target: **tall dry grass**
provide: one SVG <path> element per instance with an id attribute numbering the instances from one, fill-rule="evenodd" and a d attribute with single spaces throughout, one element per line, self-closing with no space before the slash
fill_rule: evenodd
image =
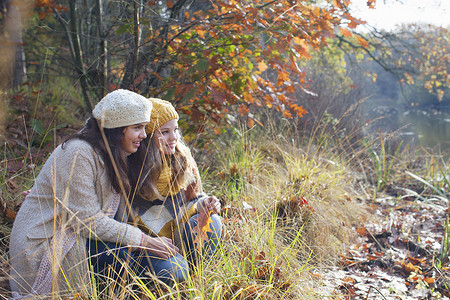
<path id="1" fill-rule="evenodd" d="M 376 197 L 388 195 L 401 202 L 406 189 L 428 199 L 427 194 L 433 193 L 442 197 L 429 201 L 442 203 L 444 195 L 448 195 L 448 162 L 443 158 L 430 152 L 419 154 L 408 147 L 402 147 L 394 151 L 387 151 L 385 135 L 376 140 L 356 140 L 347 136 L 332 131 L 327 119 L 312 132 L 304 135 L 287 120 L 268 122 L 263 128 L 236 127 L 232 134 L 211 137 L 207 149 L 193 149 L 202 173 L 205 191 L 221 199 L 223 207 L 222 215 L 225 228 L 219 248 L 212 259 L 203 261 L 192 270 L 187 281 L 169 287 L 156 280 L 154 285 L 148 285 L 123 263 L 126 276 L 120 283 L 107 276 L 101 280 L 97 274 L 90 273 L 90 286 L 84 288 L 92 299 L 322 299 L 331 295 L 331 291 L 323 289 L 319 274 L 336 263 L 339 253 L 353 240 L 354 228 L 369 218 L 366 203 L 376 202 Z M 7 269 L 9 257 L 7 251 L 11 221 L 4 211 L 14 212 L 21 197 L 20 193 L 30 187 L 46 156 L 53 147 L 44 148 L 46 144 L 54 145 L 57 134 L 52 126 L 32 127 L 28 121 L 29 136 L 35 140 L 12 145 L 6 143 L 2 151 L 0 185 L 2 207 L 10 209 L 3 210 L 1 232 L 0 263 Z M 61 96 L 42 99 L 42 104 L 52 103 L 68 95 L 63 92 Z M 54 291 L 67 293 L 66 297 L 82 297 L 75 291 Z M 54 116 L 64 111 L 64 103 L 61 109 L 54 111 Z M 7 274 L 3 274 L 2 283 L 7 280 Z M 396 190 L 396 186 L 402 186 L 404 190 Z M 5 293 L 8 286 L 1 285 Z"/>
<path id="2" fill-rule="evenodd" d="M 110 280 L 100 281 L 96 274 L 91 274 L 91 286 L 82 290 L 90 291 L 92 299 L 163 299 L 191 299 L 195 298 L 218 299 L 249 299 L 253 298 L 276 299 L 284 298 L 299 299 L 321 298 L 314 286 L 314 272 L 324 266 L 332 265 L 338 253 L 351 237 L 351 228 L 363 212 L 362 208 L 358 209 L 350 175 L 338 158 L 327 153 L 305 151 L 295 139 L 286 139 L 282 136 L 261 138 L 244 132 L 239 138 L 217 139 L 209 151 L 217 153 L 213 161 L 207 157 L 198 157 L 206 192 L 217 195 L 223 202 L 223 220 L 225 228 L 219 249 L 211 260 L 201 262 L 193 271 L 187 281 L 170 287 L 159 283 L 150 287 L 124 265 L 129 275 L 123 283 Z M 29 161 L 23 161 L 23 166 L 17 170 L 17 176 L 24 177 L 22 182 L 6 171 L 2 177 L 2 202 L 13 211 L 16 207 L 10 203 L 18 200 L 21 191 L 28 188 L 37 172 L 31 173 L 26 172 Z M 7 229 L 3 234 L 4 245 L 1 250 L 2 264 L 8 266 L 7 244 L 9 234 Z M 4 153 L 3 170 L 7 170 L 8 156 L 14 154 L 13 147 L 6 147 Z M 61 293 L 77 296 L 76 292 L 54 290 L 56 294 Z M 19 186 L 11 188 L 12 181 Z"/>

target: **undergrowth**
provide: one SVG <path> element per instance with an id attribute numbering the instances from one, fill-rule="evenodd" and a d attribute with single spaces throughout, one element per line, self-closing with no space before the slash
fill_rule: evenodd
<path id="1" fill-rule="evenodd" d="M 391 151 L 386 151 L 386 137 L 381 134 L 377 140 L 361 140 L 358 147 L 352 147 L 352 151 L 338 140 L 335 133 L 318 130 L 320 136 L 301 139 L 298 131 L 285 121 L 282 127 L 268 124 L 263 128 L 235 128 L 232 133 L 212 137 L 207 149 L 193 149 L 202 174 L 205 191 L 221 199 L 223 221 L 225 228 L 219 249 L 211 260 L 203 261 L 193 270 L 187 281 L 170 286 L 159 284 L 148 286 L 130 271 L 126 281 L 116 282 L 109 280 L 100 284 L 95 276 L 91 277 L 92 287 L 86 287 L 91 293 L 91 299 L 322 299 L 332 292 L 321 290 L 317 274 L 324 268 L 333 266 L 341 250 L 353 240 L 355 227 L 369 217 L 366 204 L 373 202 L 378 195 L 390 195 L 397 201 L 401 201 L 406 189 L 428 201 L 440 204 L 448 199 L 449 177 L 448 165 L 443 157 L 429 152 L 418 152 L 402 145 Z M 5 136 L 1 156 L 0 191 L 1 195 L 0 262 L 3 268 L 1 292 L 7 294 L 8 242 L 11 225 L 22 199 L 21 192 L 30 188 L 49 152 L 61 141 L 61 137 L 82 126 L 79 120 L 67 117 L 67 108 L 63 102 L 57 102 L 58 108 L 42 116 L 30 111 L 14 111 L 9 126 L 27 134 Z M 55 93 L 39 93 L 40 104 L 54 106 L 56 99 L 69 98 L 69 91 Z M 11 101 L 34 101 L 34 93 L 15 94 Z M 443 257 L 448 254 L 448 247 L 443 247 Z M 69 294 L 68 298 L 80 297 L 75 293 Z"/>

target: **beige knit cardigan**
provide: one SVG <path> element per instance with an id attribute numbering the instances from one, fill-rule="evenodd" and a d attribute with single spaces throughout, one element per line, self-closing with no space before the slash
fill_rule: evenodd
<path id="1" fill-rule="evenodd" d="M 139 229 L 114 218 L 120 202 L 125 200 L 113 190 L 102 159 L 87 142 L 77 139 L 66 142 L 64 149 L 58 146 L 44 165 L 37 178 L 33 187 L 21 207 L 14 222 L 10 238 L 11 288 L 15 295 L 40 294 L 71 290 L 71 294 L 77 293 L 90 294 L 86 245 L 87 238 L 97 238 L 106 242 L 117 242 L 134 248 L 139 246 L 142 233 Z"/>

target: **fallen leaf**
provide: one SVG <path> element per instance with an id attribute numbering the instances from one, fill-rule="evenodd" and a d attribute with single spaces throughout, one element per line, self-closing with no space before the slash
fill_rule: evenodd
<path id="1" fill-rule="evenodd" d="M 430 277 L 427 277 L 423 280 L 428 284 L 433 284 L 435 282 L 434 278 Z"/>
<path id="2" fill-rule="evenodd" d="M 354 283 L 356 282 L 354 278 L 348 276 L 343 278 L 342 277 L 342 281 L 348 283 Z"/>
<path id="3" fill-rule="evenodd" d="M 411 263 L 410 262 L 406 264 L 403 262 L 402 261 L 401 265 L 404 270 L 409 273 L 414 272 L 421 274 L 422 272 L 419 266 L 416 266 Z"/>
<path id="4" fill-rule="evenodd" d="M 16 212 L 5 206 L 6 207 L 0 207 L 0 211 L 4 217 L 6 217 L 8 220 L 13 221 L 16 217 Z"/>
<path id="5" fill-rule="evenodd" d="M 364 236 L 368 234 L 368 230 L 363 226 L 359 227 L 357 227 L 356 230 L 356 232 L 360 234 L 362 236 Z"/>

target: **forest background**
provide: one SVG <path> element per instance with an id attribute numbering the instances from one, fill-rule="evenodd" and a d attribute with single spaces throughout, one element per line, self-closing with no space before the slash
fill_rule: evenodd
<path id="1" fill-rule="evenodd" d="M 2 264 L 8 270 L 7 247 L 10 227 L 22 200 L 21 192 L 29 188 L 52 149 L 68 135 L 80 128 L 95 104 L 109 91 L 122 88 L 171 101 L 181 114 L 180 126 L 200 165 L 206 191 L 220 196 L 224 209 L 223 215 L 227 229 L 219 259 L 198 270 L 190 281 L 175 287 L 161 287 L 144 293 L 150 299 L 162 297 L 169 291 L 174 298 L 200 295 L 214 299 L 265 298 L 307 298 L 368 296 L 376 288 L 384 296 L 409 296 L 419 285 L 427 295 L 447 295 L 448 285 L 448 173 L 449 103 L 449 29 L 425 24 L 406 24 L 388 32 L 371 28 L 350 13 L 348 0 L 298 1 L 116 1 L 90 0 L 64 1 L 39 0 L 35 1 L 1 1 L 0 116 L 3 143 L 1 156 Z M 364 265 L 342 254 L 362 236 L 370 240 L 359 244 L 366 251 L 363 262 L 383 262 L 389 246 L 382 247 L 367 224 L 376 222 L 380 207 L 405 207 L 407 202 L 412 211 L 431 209 L 439 232 L 434 242 L 424 242 L 416 224 L 389 230 L 380 225 L 378 231 L 409 238 L 416 250 L 393 260 L 393 265 L 373 264 L 401 277 L 403 286 L 356 286 L 356 280 L 348 276 L 331 280 L 325 275 L 332 266 L 343 269 Z M 114 289 L 99 290 L 99 297 L 111 297 Z M 123 284 L 121 296 L 134 294 Z M 375 1 L 367 1 L 368 7 L 375 8 Z M 424 249 L 419 261 L 416 249 Z M 375 260 L 368 253 L 381 253 Z"/>

